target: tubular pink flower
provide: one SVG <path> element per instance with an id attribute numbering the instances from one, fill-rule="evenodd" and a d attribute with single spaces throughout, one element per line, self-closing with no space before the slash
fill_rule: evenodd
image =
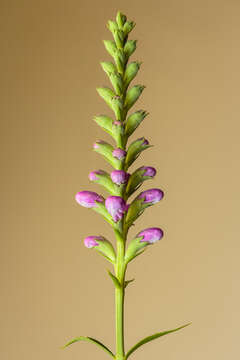
<path id="1" fill-rule="evenodd" d="M 100 236 L 89 236 L 84 239 L 84 243 L 87 248 L 92 248 L 96 246 L 100 246 L 99 245 L 97 241 L 105 240 L 104 239 L 104 238 Z"/>
<path id="2" fill-rule="evenodd" d="M 111 178 L 114 183 L 118 185 L 125 184 L 126 184 L 130 176 L 130 174 L 122 170 L 116 170 L 112 171 L 110 175 L 111 175 Z"/>
<path id="3" fill-rule="evenodd" d="M 93 148 L 95 149 L 99 148 L 99 144 L 103 144 L 101 145 L 106 144 L 106 142 L 102 140 L 98 140 L 93 144 Z"/>
<path id="4" fill-rule="evenodd" d="M 164 194 L 162 190 L 158 189 L 151 189 L 143 192 L 138 196 L 138 199 L 143 198 L 145 198 L 144 203 L 149 203 L 154 204 L 158 202 L 163 198 Z"/>
<path id="5" fill-rule="evenodd" d="M 97 194 L 97 193 L 89 191 L 81 191 L 76 194 L 75 198 L 77 202 L 78 203 L 83 206 L 89 208 L 95 207 L 97 206 L 96 202 L 104 202 L 104 198 L 100 195 Z"/>
<path id="6" fill-rule="evenodd" d="M 126 151 L 125 151 L 120 148 L 117 148 L 113 150 L 112 155 L 116 158 L 120 160 L 124 158 L 126 155 Z"/>
<path id="7" fill-rule="evenodd" d="M 88 176 L 91 181 L 97 180 L 98 179 L 97 175 L 103 175 L 106 173 L 102 170 L 95 170 L 97 171 L 93 171 L 89 173 L 89 176 Z"/>
<path id="8" fill-rule="evenodd" d="M 146 167 L 144 166 L 139 169 L 141 170 L 145 170 L 145 173 L 142 175 L 145 176 L 154 177 L 156 174 L 156 169 L 152 167 Z"/>
<path id="9" fill-rule="evenodd" d="M 140 232 L 137 236 L 138 237 L 142 237 L 143 235 L 143 239 L 139 241 L 141 242 L 146 242 L 150 244 L 154 243 L 158 241 L 163 237 L 163 233 L 162 229 L 158 228 L 148 228 Z"/>
<path id="10" fill-rule="evenodd" d="M 115 222 L 119 222 L 117 221 L 121 220 L 128 208 L 128 207 L 125 202 L 124 199 L 118 196 L 110 196 L 106 199 L 105 204 L 106 208 L 109 213 L 112 217 L 114 221 Z"/>

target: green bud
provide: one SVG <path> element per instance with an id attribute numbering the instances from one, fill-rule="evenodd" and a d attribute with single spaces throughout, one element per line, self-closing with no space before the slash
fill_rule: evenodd
<path id="1" fill-rule="evenodd" d="M 137 198 L 133 200 L 133 201 L 130 205 L 127 212 L 125 220 L 125 224 L 127 229 L 129 229 L 131 225 L 132 226 L 134 222 L 143 212 L 147 206 L 144 203 L 144 199 L 139 199 Z"/>
<path id="2" fill-rule="evenodd" d="M 127 198 L 131 196 L 141 185 L 142 183 L 150 177 L 143 177 L 144 174 L 146 170 L 142 168 L 139 168 L 133 172 L 130 177 L 127 184 L 126 191 L 126 196 Z"/>
<path id="3" fill-rule="evenodd" d="M 118 121 L 119 120 L 121 119 L 121 111 L 123 107 L 122 100 L 119 96 L 114 93 L 112 89 L 108 88 L 97 88 L 97 90 L 100 96 L 104 99 L 107 104 L 114 112 Z"/>
<path id="4" fill-rule="evenodd" d="M 112 145 L 104 141 L 100 140 L 96 142 L 95 143 L 93 146 L 94 151 L 104 156 L 104 157 L 113 167 L 117 169 L 121 169 L 122 165 L 122 161 L 114 157 L 113 154 L 114 149 Z"/>
<path id="5" fill-rule="evenodd" d="M 123 46 L 124 39 L 124 35 L 123 31 L 119 30 L 117 30 L 113 32 L 113 35 L 115 42 L 117 46 L 117 48 L 120 48 L 120 50 Z"/>
<path id="6" fill-rule="evenodd" d="M 110 241 L 106 239 L 104 237 L 100 240 L 96 240 L 98 244 L 99 245 L 94 247 L 97 251 L 105 256 L 113 263 L 115 262 L 116 258 L 116 254 L 114 249 Z"/>
<path id="7" fill-rule="evenodd" d="M 114 96 L 114 98 L 112 98 L 112 104 L 111 102 L 112 106 L 111 107 L 115 114 L 117 120 L 120 121 L 121 121 L 123 105 L 122 100 L 123 99 L 119 96 Z"/>
<path id="8" fill-rule="evenodd" d="M 116 21 L 113 21 L 109 20 L 107 24 L 108 29 L 113 33 L 114 31 L 118 30 L 118 25 Z"/>
<path id="9" fill-rule="evenodd" d="M 142 151 L 152 146 L 150 145 L 149 145 L 147 140 L 144 140 L 146 139 L 142 137 L 134 141 L 130 144 L 128 148 L 126 157 L 125 162 L 125 169 L 123 170 L 127 171 L 127 170 L 130 166 L 138 157 Z"/>
<path id="10" fill-rule="evenodd" d="M 98 140 L 93 146 L 94 151 L 95 151 L 100 154 L 103 155 L 106 160 L 114 167 L 115 165 L 115 160 L 113 156 L 112 155 L 113 150 L 114 150 L 113 146 L 106 142 L 101 140 Z"/>
<path id="11" fill-rule="evenodd" d="M 139 241 L 143 238 L 142 237 L 138 237 L 131 240 L 126 251 L 125 258 L 125 263 L 129 263 L 131 260 L 135 258 L 137 254 L 139 254 L 140 251 L 147 246 L 147 243 L 145 242 L 141 242 Z"/>
<path id="12" fill-rule="evenodd" d="M 105 46 L 105 47 L 109 54 L 113 57 L 115 56 L 115 53 L 117 49 L 115 42 L 111 40 L 105 40 L 103 41 Z"/>
<path id="13" fill-rule="evenodd" d="M 107 74 L 109 77 L 111 73 L 113 73 L 117 72 L 116 66 L 111 62 L 100 62 L 101 65 L 103 69 Z"/>
<path id="14" fill-rule="evenodd" d="M 124 106 L 127 112 L 132 106 L 133 106 L 138 99 L 145 87 L 146 86 L 139 85 L 135 85 L 129 90 L 127 92 Z"/>
<path id="15" fill-rule="evenodd" d="M 94 121 L 105 131 L 112 136 L 113 136 L 112 127 L 113 129 L 113 119 L 112 119 L 109 117 L 104 115 L 94 116 Z"/>
<path id="16" fill-rule="evenodd" d="M 116 18 L 117 23 L 119 28 L 122 29 L 127 19 L 128 18 L 119 11 L 118 12 Z"/>
<path id="17" fill-rule="evenodd" d="M 115 121 L 114 123 L 113 121 L 112 130 L 113 136 L 116 141 L 117 144 L 121 143 L 121 139 L 124 135 L 124 126 L 122 122 L 120 121 Z"/>
<path id="18" fill-rule="evenodd" d="M 135 27 L 136 23 L 132 21 L 126 21 L 123 27 L 123 31 L 125 36 L 126 36 L 131 32 L 134 27 Z"/>
<path id="19" fill-rule="evenodd" d="M 97 91 L 102 98 L 103 98 L 110 108 L 112 108 L 112 100 L 116 95 L 113 91 L 112 89 L 108 88 L 97 88 Z"/>
<path id="20" fill-rule="evenodd" d="M 136 46 L 137 40 L 128 40 L 125 45 L 124 48 L 124 52 L 126 55 L 127 59 L 131 56 L 136 49 Z"/>
<path id="21" fill-rule="evenodd" d="M 117 67 L 119 73 L 123 74 L 126 60 L 125 54 L 123 50 L 121 49 L 117 49 L 114 54 L 114 59 L 116 63 Z"/>
<path id="22" fill-rule="evenodd" d="M 120 73 L 118 73 L 117 69 L 113 63 L 111 62 L 102 62 L 100 63 L 103 69 L 107 74 L 109 77 L 112 84 L 117 95 L 119 95 L 122 93 L 123 87 L 123 81 L 121 76 Z"/>
<path id="23" fill-rule="evenodd" d="M 110 77 L 110 80 L 117 95 L 121 95 L 122 93 L 123 87 L 123 83 L 121 75 L 117 72 L 113 73 L 111 73 L 109 77 Z"/>
<path id="24" fill-rule="evenodd" d="M 106 221 L 114 227 L 115 227 L 115 225 L 114 221 L 113 221 L 111 216 L 108 212 L 104 204 L 99 202 L 98 201 L 98 206 L 90 208 L 93 210 L 103 216 Z"/>
<path id="25" fill-rule="evenodd" d="M 133 133 L 143 120 L 148 114 L 146 111 L 142 110 L 139 110 L 133 113 L 127 118 L 125 126 L 125 134 L 128 138 Z"/>
<path id="26" fill-rule="evenodd" d="M 124 79 L 124 85 L 125 89 L 127 88 L 130 83 L 135 77 L 137 74 L 141 64 L 141 62 L 136 61 L 129 63 L 125 71 L 123 81 Z"/>

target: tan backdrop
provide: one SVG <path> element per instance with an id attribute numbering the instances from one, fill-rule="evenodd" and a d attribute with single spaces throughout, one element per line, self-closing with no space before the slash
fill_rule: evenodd
<path id="1" fill-rule="evenodd" d="M 129 278 L 136 277 L 135 283 L 128 288 L 126 299 L 126 342 L 127 348 L 144 336 L 192 321 L 192 326 L 147 345 L 133 355 L 132 359 L 224 360 L 239 358 L 239 303 L 240 299 L 239 282 L 239 153 L 240 27 L 239 22 L 240 2 L 232 0 L 227 1 L 201 0 L 121 1 L 121 7 L 112 1 L 42 0 L 1 0 L 1 191 L 2 219 L 1 255 L 1 311 L 0 358 L 8 360 L 44 360 L 105 359 L 109 356 L 91 344 L 80 343 L 62 351 L 59 347 L 76 335 L 89 335 L 98 338 L 114 349 L 113 286 L 106 274 L 107 264 L 104 259 L 84 247 L 82 241 L 86 235 L 102 234 L 111 238 L 111 230 L 98 215 L 77 205 L 74 200 L 75 192 L 86 189 L 103 191 L 88 181 L 88 172 L 98 168 L 111 169 L 91 148 L 96 138 L 109 139 L 92 120 L 92 116 L 109 111 L 95 91 L 96 86 L 108 85 L 108 81 L 99 64 L 101 60 L 110 60 L 101 41 L 111 37 L 105 25 L 108 19 L 114 18 L 118 8 L 138 23 L 131 37 L 138 39 L 138 48 L 132 59 L 142 60 L 143 64 L 136 82 L 147 85 L 138 107 L 148 110 L 150 114 L 135 136 L 145 135 L 155 146 L 141 157 L 136 164 L 157 166 L 158 176 L 144 187 L 161 187 L 166 193 L 165 199 L 142 216 L 131 235 L 148 226 L 161 226 L 165 231 L 165 238 L 129 267 Z"/>

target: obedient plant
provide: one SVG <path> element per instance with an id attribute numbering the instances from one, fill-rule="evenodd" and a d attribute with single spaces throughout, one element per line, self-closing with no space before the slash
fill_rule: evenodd
<path id="1" fill-rule="evenodd" d="M 137 159 L 142 152 L 150 147 L 148 140 L 143 137 L 137 139 L 128 144 L 129 139 L 148 114 L 143 110 L 138 110 L 129 114 L 129 112 L 140 96 L 145 86 L 135 85 L 129 88 L 130 84 L 136 77 L 141 65 L 140 61 L 128 61 L 136 49 L 136 40 L 129 40 L 129 34 L 135 26 L 134 21 L 129 21 L 123 13 L 117 12 L 116 21 L 108 21 L 108 28 L 113 36 L 113 40 L 105 40 L 104 44 L 108 52 L 115 62 L 101 62 L 101 66 L 106 73 L 110 80 L 112 87 L 103 87 L 97 88 L 98 94 L 102 97 L 113 112 L 113 118 L 107 115 L 99 115 L 94 118 L 97 124 L 115 140 L 114 146 L 105 141 L 99 140 L 93 145 L 93 149 L 104 157 L 114 169 L 109 173 L 104 170 L 96 170 L 89 173 L 90 180 L 103 186 L 110 195 L 106 198 L 92 191 L 81 191 L 76 194 L 76 202 L 84 207 L 91 208 L 103 216 L 113 229 L 116 239 L 115 246 L 103 236 L 93 234 L 84 239 L 85 247 L 94 249 L 113 265 L 114 273 L 109 271 L 115 290 L 116 332 L 116 349 L 115 354 L 106 346 L 99 341 L 91 337 L 80 336 L 67 343 L 64 347 L 81 340 L 92 342 L 100 347 L 116 360 L 125 360 L 142 345 L 160 337 L 183 328 L 189 324 L 184 325 L 171 330 L 160 332 L 143 339 L 126 352 L 124 345 L 124 298 L 126 287 L 134 280 L 126 280 L 125 276 L 128 264 L 147 249 L 151 245 L 163 238 L 163 230 L 156 227 L 148 228 L 137 233 L 135 237 L 127 243 L 127 236 L 130 228 L 146 208 L 159 202 L 164 196 L 163 191 L 157 188 L 150 189 L 137 194 L 133 200 L 128 200 L 139 188 L 145 180 L 153 179 L 156 174 L 156 169 L 150 166 L 142 166 L 129 173 L 129 168 Z"/>

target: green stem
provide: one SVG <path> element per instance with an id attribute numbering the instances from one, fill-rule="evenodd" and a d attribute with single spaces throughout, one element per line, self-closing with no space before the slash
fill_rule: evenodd
<path id="1" fill-rule="evenodd" d="M 115 292 L 115 297 L 116 319 L 116 360 L 125 360 L 124 339 L 124 302 L 125 290 L 124 286 L 125 280 L 125 271 L 126 269 L 124 261 L 125 247 L 125 240 L 123 236 L 119 232 L 115 232 L 117 239 L 117 259 L 115 267 L 115 272 L 120 284 L 120 287 L 116 287 Z"/>
<path id="2" fill-rule="evenodd" d="M 119 231 L 115 231 L 116 238 L 117 242 L 117 255 L 115 267 L 115 274 L 120 283 L 120 287 L 115 287 L 115 295 L 116 335 L 116 354 L 115 356 L 116 360 L 125 360 L 124 327 L 124 309 L 125 287 L 125 274 L 126 270 L 125 257 L 126 232 L 124 228 L 124 219 L 123 219 L 120 226 Z M 125 150 L 126 150 L 126 139 L 124 135 L 117 140 L 117 146 Z M 123 107 L 121 117 L 122 124 L 125 121 L 127 113 Z M 124 105 L 127 89 L 124 87 L 122 94 L 122 100 Z M 120 72 L 123 80 L 127 63 L 126 63 L 122 72 Z M 122 197 L 125 198 L 125 191 L 123 191 Z M 124 169 L 124 165 L 123 163 L 121 169 Z M 123 45 L 119 48 L 123 49 Z"/>

